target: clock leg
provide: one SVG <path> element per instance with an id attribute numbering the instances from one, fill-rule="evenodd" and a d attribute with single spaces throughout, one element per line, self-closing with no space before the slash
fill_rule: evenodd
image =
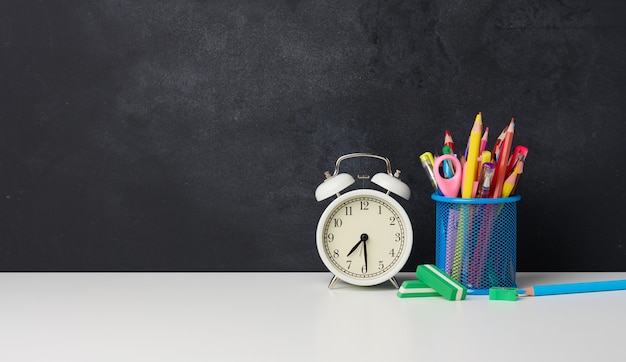
<path id="1" fill-rule="evenodd" d="M 334 285 L 339 279 L 337 276 L 333 276 L 332 280 L 331 281 L 328 286 L 328 289 L 332 289 Z"/>
<path id="2" fill-rule="evenodd" d="M 397 289 L 399 289 L 399 285 L 396 278 L 395 277 L 395 276 L 390 279 L 389 280 L 392 285 L 393 283 L 393 286 Z"/>

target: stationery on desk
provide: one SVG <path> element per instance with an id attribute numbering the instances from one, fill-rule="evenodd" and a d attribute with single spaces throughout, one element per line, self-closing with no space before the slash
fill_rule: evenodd
<path id="1" fill-rule="evenodd" d="M 621 290 L 626 290 L 626 280 L 610 280 L 606 281 L 585 282 L 562 284 L 535 286 L 530 287 L 520 290 L 520 294 L 523 296 L 540 296 L 565 294 L 580 293 L 597 292 Z"/>
<path id="2" fill-rule="evenodd" d="M 493 232 L 492 229 L 505 230 L 504 223 L 508 216 L 503 216 L 502 211 L 505 203 L 512 204 L 516 200 L 507 199 L 515 195 L 515 189 L 521 177 L 528 152 L 528 148 L 524 146 L 513 147 L 513 139 L 515 132 L 515 121 L 513 117 L 498 137 L 492 150 L 488 149 L 489 127 L 485 127 L 483 133 L 483 114 L 479 111 L 474 119 L 463 156 L 454 152 L 455 145 L 450 130 L 445 130 L 442 155 L 434 156 L 429 152 L 425 152 L 420 159 L 436 194 L 450 199 L 456 206 L 449 208 L 442 220 L 446 227 L 441 240 L 445 247 L 445 256 L 439 265 L 455 279 L 466 283 L 475 292 L 484 291 L 495 279 L 507 281 L 501 286 L 514 285 L 515 267 L 505 267 L 504 263 L 510 262 L 506 255 L 496 254 L 497 258 L 491 258 L 494 248 L 508 248 L 506 243 L 493 244 L 492 239 L 500 240 L 501 232 Z M 482 201 L 474 203 L 462 200 L 462 199 L 495 199 L 508 198 L 505 200 Z M 427 155 L 434 158 L 434 162 L 429 162 Z"/>
<path id="3" fill-rule="evenodd" d="M 468 143 L 467 152 L 466 165 L 462 172 L 463 172 L 463 176 L 461 196 L 464 198 L 469 198 L 473 197 L 474 183 L 476 176 L 476 164 L 479 154 L 482 129 L 482 116 L 480 112 L 476 116 L 470 135 Z"/>
<path id="4" fill-rule="evenodd" d="M 484 132 L 482 115 L 480 111 L 476 116 L 470 132 L 465 155 L 457 156 L 455 152 L 455 145 L 450 131 L 445 129 L 444 142 L 442 149 L 442 155 L 434 157 L 432 152 L 424 152 L 420 157 L 421 163 L 435 191 L 447 197 L 476 198 L 499 198 L 514 195 L 516 187 L 522 174 L 523 167 L 528 154 L 528 147 L 520 145 L 513 148 L 513 139 L 515 132 L 515 121 L 512 117 L 509 123 L 497 138 L 491 151 L 487 150 L 489 131 L 489 127 L 485 127 Z M 454 193 L 455 188 L 459 175 L 461 180 L 458 190 Z M 444 162 L 436 162 L 440 157 Z M 458 165 L 454 162 L 454 158 L 459 161 Z M 446 188 L 445 193 L 440 187 Z"/>
<path id="5" fill-rule="evenodd" d="M 464 155 L 457 155 L 450 131 L 445 129 L 444 145 L 441 156 L 434 156 L 429 151 L 419 157 L 435 192 L 444 198 L 457 199 L 467 205 L 462 199 L 475 198 L 510 198 L 516 194 L 516 188 L 522 175 L 528 154 L 528 147 L 521 145 L 513 146 L 516 123 L 513 117 L 495 141 L 492 149 L 488 150 L 489 126 L 483 131 L 482 112 L 476 115 L 470 133 Z M 438 295 L 450 300 L 463 300 L 470 287 L 480 287 L 481 273 L 493 273 L 493 268 L 507 269 L 502 265 L 490 265 L 486 255 L 491 252 L 491 232 L 500 214 L 504 200 L 494 200 L 493 204 L 486 200 L 481 200 L 479 208 L 464 207 L 450 208 L 443 231 L 447 238 L 445 246 L 446 258 L 440 269 L 434 265 L 419 265 L 416 273 L 419 280 L 408 282 L 405 288 L 398 295 L 402 297 L 429 296 Z M 507 286 L 493 286 L 489 288 L 490 299 L 514 301 L 519 296 L 527 297 L 566 294 L 626 290 L 626 279 L 563 284 L 531 286 L 523 289 Z M 470 272 L 467 286 L 462 283 L 457 285 L 462 269 L 464 273 Z M 474 264 L 474 269 L 465 269 L 468 257 L 473 252 L 474 258 L 469 262 Z M 466 237 L 473 229 L 480 230 L 476 239 Z M 481 223 L 475 228 L 471 223 Z M 480 216 L 472 215 L 480 211 Z M 510 270 L 515 273 L 514 267 Z"/>
<path id="6" fill-rule="evenodd" d="M 428 297 L 443 297 L 448 300 L 453 301 L 460 301 L 466 299 L 467 292 L 467 288 L 452 278 L 446 273 L 435 265 L 431 264 L 420 264 L 416 270 L 416 275 L 417 279 L 404 281 L 401 288 L 397 291 L 397 296 L 401 298 Z M 547 285 L 532 286 L 524 289 L 500 287 L 491 287 L 489 290 L 489 300 L 517 301 L 518 296 L 526 297 L 584 293 L 616 291 L 621 291 L 626 290 L 626 280 L 604 280 L 598 281 Z"/>

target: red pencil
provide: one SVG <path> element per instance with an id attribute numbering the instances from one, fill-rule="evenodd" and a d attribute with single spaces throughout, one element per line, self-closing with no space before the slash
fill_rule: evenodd
<path id="1" fill-rule="evenodd" d="M 508 126 L 504 128 L 504 129 L 498 137 L 495 142 L 494 145 L 492 152 L 492 156 L 493 160 L 497 162 L 498 158 L 501 148 L 501 144 L 504 138 L 505 138 L 506 132 L 508 130 Z"/>
<path id="2" fill-rule="evenodd" d="M 501 145 L 500 154 L 497 161 L 497 165 L 493 181 L 494 189 L 492 195 L 493 198 L 497 198 L 501 197 L 503 184 L 506 177 L 506 169 L 508 164 L 508 160 L 511 149 L 512 141 L 514 133 L 514 129 L 515 125 L 514 120 L 512 117 L 504 138 Z"/>
<path id="3" fill-rule="evenodd" d="M 448 146 L 451 148 L 452 154 L 454 154 L 456 153 L 453 140 L 449 131 L 447 130 L 445 131 L 444 146 Z"/>

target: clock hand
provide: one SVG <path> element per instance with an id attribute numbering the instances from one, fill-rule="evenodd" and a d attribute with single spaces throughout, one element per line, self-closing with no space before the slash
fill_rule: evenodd
<path id="1" fill-rule="evenodd" d="M 367 263 L 367 253 L 366 244 L 365 240 L 362 241 L 363 245 L 363 249 L 365 264 L 365 271 L 366 273 L 368 268 Z"/>
<path id="2" fill-rule="evenodd" d="M 361 234 L 359 242 L 356 243 L 352 248 L 347 255 L 348 256 L 349 256 L 357 249 L 360 244 L 365 242 L 368 238 L 368 235 L 364 233 L 362 234 Z"/>
<path id="3" fill-rule="evenodd" d="M 358 247 L 361 243 L 363 241 L 360 241 L 356 243 L 352 248 L 347 255 L 348 256 L 350 256 Z"/>

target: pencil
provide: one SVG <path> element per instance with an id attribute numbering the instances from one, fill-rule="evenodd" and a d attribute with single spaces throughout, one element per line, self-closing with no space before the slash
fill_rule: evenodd
<path id="1" fill-rule="evenodd" d="M 511 148 L 513 135 L 514 135 L 514 129 L 515 125 L 514 120 L 512 117 L 505 136 L 502 142 L 501 147 L 500 154 L 497 161 L 497 165 L 494 177 L 493 184 L 493 188 L 492 197 L 497 198 L 501 197 L 502 193 L 503 184 L 506 177 L 506 168 L 508 164 L 508 160 Z"/>
<path id="2" fill-rule="evenodd" d="M 570 294 L 575 293 L 598 292 L 606 291 L 625 290 L 626 288 L 626 280 L 611 280 L 609 281 L 604 281 L 588 282 L 564 284 L 537 286 L 533 286 L 525 289 L 524 296 L 542 296 L 547 295 Z"/>
<path id="3" fill-rule="evenodd" d="M 506 134 L 507 129 L 508 131 L 508 126 L 503 129 L 503 130 L 497 138 L 494 144 L 494 146 L 492 152 L 492 156 L 497 162 L 500 151 L 501 144 Z"/>
<path id="4" fill-rule="evenodd" d="M 444 142 L 444 146 L 449 146 L 452 151 L 452 155 L 456 153 L 453 140 L 450 132 L 448 130 L 445 131 Z"/>
<path id="5" fill-rule="evenodd" d="M 477 161 L 479 153 L 482 129 L 482 117 L 480 111 L 476 116 L 470 135 L 468 143 L 468 153 L 463 177 L 462 190 L 461 194 L 462 198 L 469 198 L 473 197 L 474 185 L 477 165 Z"/>
<path id="6" fill-rule="evenodd" d="M 485 151 L 488 140 L 489 131 L 489 127 L 485 127 L 485 130 L 483 134 L 481 139 L 479 155 L 483 155 L 481 154 Z"/>
<path id="7" fill-rule="evenodd" d="M 502 197 L 508 197 L 511 195 L 514 188 L 517 182 L 518 175 L 523 172 L 523 167 L 524 161 L 519 161 L 516 166 L 513 170 L 511 174 L 507 177 L 502 188 Z"/>

